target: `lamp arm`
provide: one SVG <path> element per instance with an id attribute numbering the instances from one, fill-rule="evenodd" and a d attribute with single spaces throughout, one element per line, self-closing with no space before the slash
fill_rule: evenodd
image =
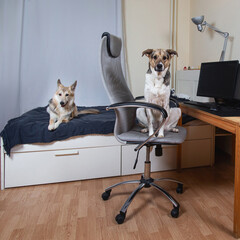
<path id="1" fill-rule="evenodd" d="M 201 24 L 204 25 L 208 26 L 211 29 L 215 31 L 221 35 L 225 38 L 222 53 L 221 51 L 220 61 L 224 61 L 225 55 L 227 44 L 228 39 L 229 35 L 229 33 L 228 32 L 224 32 L 213 26 L 209 24 L 205 21 Z"/>
<path id="2" fill-rule="evenodd" d="M 205 21 L 201 24 L 204 25 L 208 26 L 208 27 L 222 35 L 224 36 L 222 37 L 226 37 L 225 38 L 229 36 L 229 33 L 228 32 L 224 32 L 213 26 L 209 24 Z"/>
<path id="3" fill-rule="evenodd" d="M 229 34 L 227 37 L 225 37 L 223 48 L 220 58 L 220 61 L 224 61 L 227 44 Z"/>

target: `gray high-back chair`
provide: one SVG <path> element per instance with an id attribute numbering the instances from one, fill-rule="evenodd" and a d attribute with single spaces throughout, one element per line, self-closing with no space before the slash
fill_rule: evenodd
<path id="1" fill-rule="evenodd" d="M 107 109 L 114 109 L 116 114 L 116 119 L 114 131 L 115 136 L 118 141 L 124 144 L 138 144 L 134 151 L 138 151 L 144 146 L 146 146 L 146 158 L 144 172 L 140 180 L 125 181 L 120 183 L 115 184 L 105 189 L 105 191 L 102 195 L 103 200 L 108 200 L 112 189 L 122 184 L 133 183 L 139 184 L 137 188 L 133 191 L 122 207 L 119 214 L 115 218 L 118 224 L 124 223 L 127 209 L 135 196 L 143 187 L 147 188 L 152 186 L 164 194 L 173 204 L 173 208 L 171 211 L 171 216 L 176 218 L 179 214 L 179 204 L 171 195 L 154 182 L 161 181 L 172 181 L 177 183 L 177 193 L 183 193 L 183 183 L 177 180 L 164 178 L 160 179 L 153 179 L 150 175 L 151 171 L 150 150 L 151 146 L 157 146 L 160 150 L 162 145 L 171 145 L 180 144 L 185 140 L 186 134 L 186 130 L 182 127 L 177 127 L 179 131 L 178 133 L 166 132 L 164 138 L 155 137 L 160 127 L 155 132 L 150 138 L 147 133 L 141 133 L 141 127 L 137 125 L 136 116 L 136 109 L 140 107 L 153 109 L 158 111 L 161 113 L 164 120 L 167 118 L 167 111 L 158 105 L 142 102 L 136 102 L 126 83 L 122 70 L 120 56 L 122 44 L 121 39 L 108 33 L 103 33 L 100 52 L 100 58 L 102 78 L 104 85 L 110 100 L 111 104 Z M 135 164 L 136 165 L 138 157 L 137 158 Z"/>

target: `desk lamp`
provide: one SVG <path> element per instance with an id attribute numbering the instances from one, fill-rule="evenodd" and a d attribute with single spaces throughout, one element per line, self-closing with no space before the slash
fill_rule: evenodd
<path id="1" fill-rule="evenodd" d="M 215 31 L 221 35 L 225 38 L 222 52 L 221 53 L 220 60 L 218 61 L 224 61 L 225 54 L 227 45 L 228 37 L 229 37 L 229 33 L 227 32 L 223 32 L 218 29 L 215 27 L 209 24 L 205 21 L 204 20 L 204 16 L 202 15 L 203 16 L 194 17 L 191 19 L 193 23 L 197 25 L 197 27 L 198 31 L 202 32 L 204 31 L 206 26 L 207 26 L 211 29 Z"/>

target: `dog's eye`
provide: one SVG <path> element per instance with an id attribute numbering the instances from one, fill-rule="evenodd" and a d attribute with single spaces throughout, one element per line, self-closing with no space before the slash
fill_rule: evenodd
<path id="1" fill-rule="evenodd" d="M 68 92 L 66 95 L 65 93 L 65 96 L 69 96 Z"/>
<path id="2" fill-rule="evenodd" d="M 156 60 L 157 58 L 156 54 L 154 57 L 153 55 L 153 59 Z"/>
<path id="3" fill-rule="evenodd" d="M 165 56 L 163 56 L 163 60 L 166 60 L 168 58 Z"/>
<path id="4" fill-rule="evenodd" d="M 60 94 L 59 92 L 59 96 L 62 96 L 61 92 Z"/>

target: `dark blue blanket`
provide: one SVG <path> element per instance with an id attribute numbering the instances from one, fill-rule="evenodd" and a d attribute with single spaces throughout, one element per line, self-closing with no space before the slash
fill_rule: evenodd
<path id="1" fill-rule="evenodd" d="M 10 120 L 0 134 L 3 139 L 4 143 L 4 148 L 9 156 L 12 147 L 19 144 L 44 143 L 48 143 L 54 141 L 63 140 L 74 136 L 92 134 L 106 134 L 113 133 L 115 121 L 115 114 L 113 110 L 107 112 L 105 106 L 101 106 L 99 107 L 91 107 L 99 110 L 101 114 L 92 114 L 80 115 L 67 123 L 62 123 L 56 130 L 52 131 L 48 131 L 49 115 L 46 110 L 47 107 L 39 107 L 23 114 L 20 117 Z M 78 107 L 78 110 L 87 109 L 87 107 Z"/>
<path id="2" fill-rule="evenodd" d="M 3 130 L 0 135 L 3 139 L 4 144 L 4 148 L 8 155 L 10 155 L 11 148 L 19 144 L 46 143 L 54 141 L 64 140 L 71 137 L 75 136 L 93 134 L 106 134 L 113 133 L 115 121 L 115 114 L 113 110 L 107 111 L 105 106 L 100 106 L 96 107 L 78 107 L 78 110 L 81 110 L 90 108 L 94 108 L 99 110 L 101 114 L 92 114 L 80 115 L 69 122 L 60 124 L 56 130 L 52 131 L 48 130 L 49 119 L 49 115 L 46 110 L 47 107 L 39 107 L 23 114 L 20 117 L 9 120 L 7 124 Z M 189 121 L 193 120 L 193 118 L 184 114 L 183 115 L 183 124 Z"/>

